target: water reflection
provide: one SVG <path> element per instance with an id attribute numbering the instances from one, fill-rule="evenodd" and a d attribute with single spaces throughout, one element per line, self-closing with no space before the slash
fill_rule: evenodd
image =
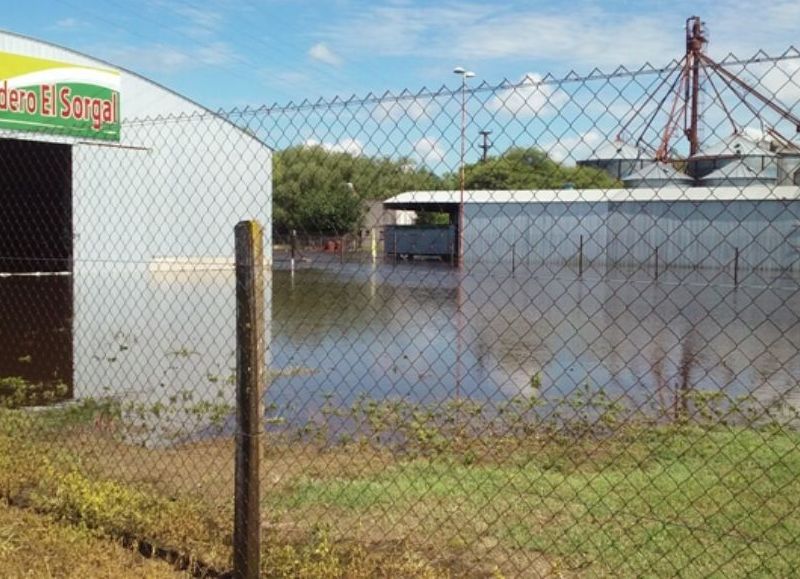
<path id="1" fill-rule="evenodd" d="M 558 398 L 585 384 L 627 397 L 636 403 L 673 409 L 678 393 L 696 389 L 723 390 L 732 396 L 751 392 L 765 403 L 783 395 L 796 402 L 800 367 L 800 291 L 788 284 L 735 288 L 726 284 L 653 282 L 640 275 L 622 282 L 586 277 L 581 280 L 568 270 L 560 275 L 496 275 L 491 271 L 474 271 L 461 275 L 450 269 L 417 265 L 336 264 L 323 268 L 273 272 L 270 365 L 276 371 L 267 396 L 290 422 L 314 416 L 330 394 L 338 404 L 350 404 L 363 394 L 379 398 L 406 398 L 420 402 L 439 402 L 455 395 L 491 400 L 534 393 Z M 191 414 L 198 403 L 233 404 L 235 284 L 231 269 L 191 273 L 149 271 L 145 266 L 122 269 L 85 270 L 80 267 L 72 278 L 0 278 L 1 375 L 21 375 L 33 380 L 59 379 L 73 385 L 75 397 L 108 396 L 139 405 L 159 404 L 153 427 L 157 436 L 198 427 Z"/>
<path id="2" fill-rule="evenodd" d="M 347 404 L 363 393 L 377 397 L 408 397 L 421 402 L 442 401 L 460 389 L 463 395 L 487 400 L 530 393 L 534 383 L 538 394 L 557 398 L 585 385 L 629 398 L 634 404 L 669 409 L 686 401 L 680 394 L 696 389 L 723 390 L 732 397 L 751 392 L 765 403 L 781 395 L 796 396 L 800 365 L 799 291 L 785 285 L 734 288 L 728 285 L 654 283 L 640 276 L 622 281 L 578 279 L 574 275 L 513 277 L 476 271 L 463 275 L 414 265 L 362 270 L 354 266 L 335 270 L 298 272 L 292 288 L 284 272 L 275 272 L 273 352 L 277 366 L 312 368 L 315 374 L 279 378 L 270 394 L 281 403 L 291 403 L 299 414 L 313 413 L 326 393 L 334 393 L 338 403 Z M 459 300 L 464 324 L 459 324 Z"/>

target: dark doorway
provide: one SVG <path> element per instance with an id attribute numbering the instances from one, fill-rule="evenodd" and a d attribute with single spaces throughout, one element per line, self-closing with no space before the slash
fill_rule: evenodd
<path id="1" fill-rule="evenodd" d="M 0 139 L 0 271 L 9 273 L 71 271 L 73 251 L 72 234 L 72 158 L 70 145 L 10 139 Z"/>
<path id="2" fill-rule="evenodd" d="M 0 138 L 0 404 L 10 401 L 23 405 L 40 404 L 71 397 L 73 382 L 73 305 L 72 164 L 72 153 L 69 145 Z M 18 396 L 22 388 L 24 396 Z"/>
<path id="3" fill-rule="evenodd" d="M 11 387 L 21 379 L 26 383 L 27 395 L 17 402 L 26 405 L 35 405 L 71 397 L 73 388 L 73 291 L 72 276 L 62 275 L 32 276 L 24 275 L 0 276 L 0 407 L 4 398 L 12 394 Z"/>

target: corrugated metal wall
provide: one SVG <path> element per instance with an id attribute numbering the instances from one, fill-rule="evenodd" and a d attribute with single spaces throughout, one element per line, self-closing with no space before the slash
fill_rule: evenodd
<path id="1" fill-rule="evenodd" d="M 719 268 L 731 266 L 738 246 L 740 269 L 772 271 L 782 270 L 800 273 L 800 201 L 706 201 L 559 203 L 504 203 L 470 204 L 466 205 L 465 256 L 467 263 L 511 264 L 513 246 L 516 265 L 575 264 L 582 235 L 584 267 L 630 266 L 635 267 L 654 267 L 657 247 L 659 263 L 664 266 L 688 268 Z"/>
<path id="2" fill-rule="evenodd" d="M 516 263 L 522 265 L 577 263 L 581 235 L 584 235 L 584 263 L 598 262 L 603 258 L 605 241 L 606 203 L 542 203 L 532 204 L 512 203 L 494 204 L 468 204 L 465 209 L 465 258 L 467 262 L 511 263 L 513 245 Z"/>

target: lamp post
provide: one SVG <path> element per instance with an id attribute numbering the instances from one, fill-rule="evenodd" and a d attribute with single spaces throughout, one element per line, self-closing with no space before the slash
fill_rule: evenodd
<path id="1" fill-rule="evenodd" d="M 462 81 L 461 90 L 461 125 L 460 148 L 460 186 L 459 209 L 458 228 L 459 234 L 458 241 L 459 245 L 458 258 L 458 267 L 463 269 L 464 253 L 464 237 L 463 233 L 464 217 L 465 164 L 465 148 L 466 126 L 466 87 L 467 79 L 475 77 L 475 73 L 459 66 L 454 68 L 453 72 L 461 77 Z"/>

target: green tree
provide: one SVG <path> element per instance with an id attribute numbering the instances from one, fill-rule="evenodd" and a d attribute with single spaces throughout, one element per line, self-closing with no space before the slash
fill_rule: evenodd
<path id="1" fill-rule="evenodd" d="M 307 232 L 340 234 L 356 230 L 363 218 L 365 200 L 382 200 L 404 191 L 442 188 L 442 180 L 429 170 L 416 167 L 407 159 L 374 158 L 327 150 L 320 146 L 296 146 L 276 153 L 274 157 L 273 221 L 276 232 L 284 232 L 294 229 Z"/>
<path id="2" fill-rule="evenodd" d="M 491 157 L 486 160 L 465 166 L 465 188 L 470 189 L 506 190 L 521 189 L 560 189 L 568 186 L 580 189 L 613 188 L 620 184 L 605 172 L 592 168 L 579 166 L 575 167 L 566 167 L 553 160 L 543 151 L 533 148 L 513 147 L 496 157 Z"/>

